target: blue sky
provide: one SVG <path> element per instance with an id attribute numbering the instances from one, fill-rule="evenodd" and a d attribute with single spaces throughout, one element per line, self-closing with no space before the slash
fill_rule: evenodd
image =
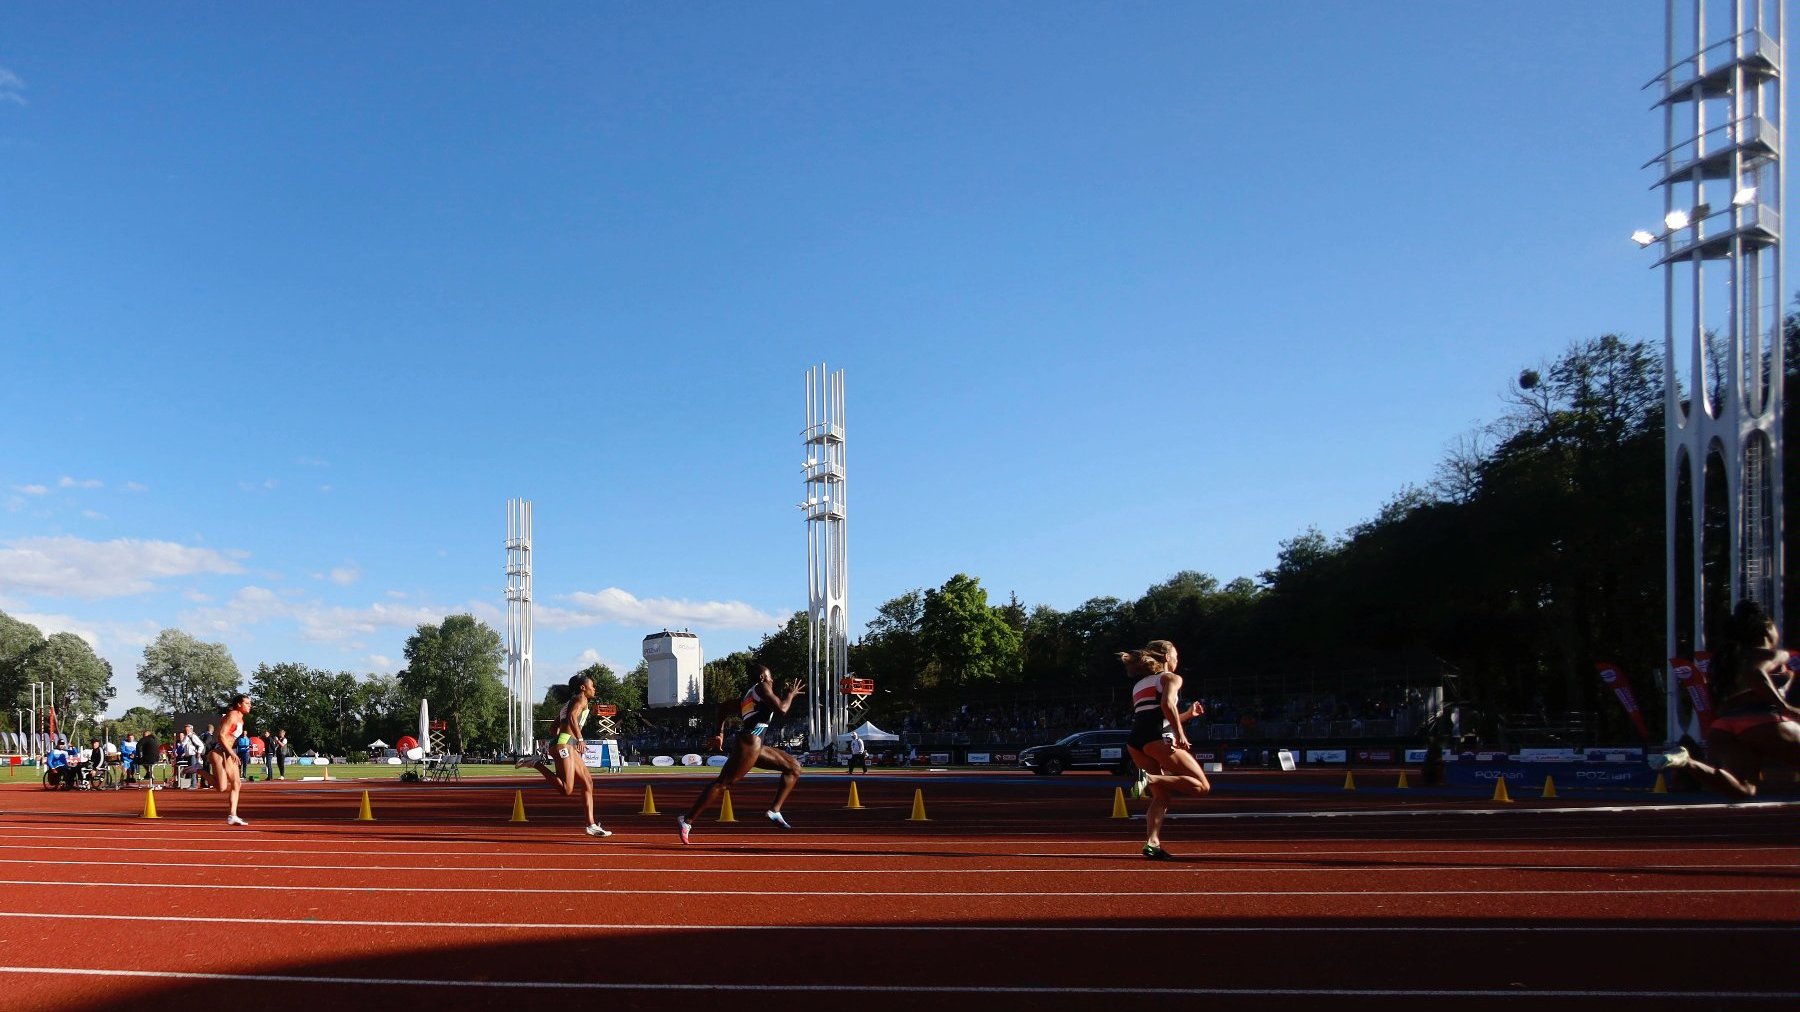
<path id="1" fill-rule="evenodd" d="M 747 645 L 806 602 L 800 465 L 804 370 L 818 361 L 847 372 L 851 618 L 858 629 L 884 599 L 965 570 L 1002 598 L 1069 608 L 1094 595 L 1134 596 L 1180 569 L 1253 576 L 1308 524 L 1336 533 L 1431 471 L 1453 439 L 1498 414 L 1508 377 L 1602 332 L 1660 339 L 1660 281 L 1626 236 L 1661 213 L 1642 163 L 1661 148 L 1661 123 L 1640 86 L 1662 68 L 1660 4 L 1026 3 L 6 5 L 0 8 L 0 338 L 11 378 L 0 404 L 0 610 L 87 636 L 115 666 L 121 707 L 139 701 L 134 670 L 146 640 L 170 624 L 227 644 L 246 673 L 262 660 L 391 672 L 412 626 L 463 609 L 500 625 L 505 499 L 536 501 L 537 676 L 541 685 L 595 657 L 628 668 L 644 635 L 668 625 L 696 628 L 709 658 Z"/>

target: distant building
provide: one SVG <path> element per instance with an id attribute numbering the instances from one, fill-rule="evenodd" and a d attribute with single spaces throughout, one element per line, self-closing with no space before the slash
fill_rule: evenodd
<path id="1" fill-rule="evenodd" d="M 674 632 L 666 631 L 644 637 L 643 655 L 648 667 L 648 704 L 651 708 L 703 704 L 703 655 L 697 635 L 686 631 Z"/>

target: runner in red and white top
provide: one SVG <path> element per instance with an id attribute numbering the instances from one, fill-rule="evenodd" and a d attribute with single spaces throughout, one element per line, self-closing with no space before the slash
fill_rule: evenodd
<path id="1" fill-rule="evenodd" d="M 1179 707 L 1178 698 L 1182 680 L 1176 672 L 1179 656 L 1175 645 L 1159 639 L 1138 650 L 1119 653 L 1118 658 L 1136 678 L 1132 689 L 1133 723 L 1127 744 L 1134 761 L 1143 772 L 1152 800 L 1146 815 L 1147 839 L 1142 852 L 1150 860 L 1171 860 L 1171 855 L 1161 847 L 1160 833 L 1173 792 L 1198 797 L 1210 791 L 1210 785 L 1199 763 L 1191 753 L 1182 722 L 1205 713 L 1198 701 L 1186 708 Z"/>

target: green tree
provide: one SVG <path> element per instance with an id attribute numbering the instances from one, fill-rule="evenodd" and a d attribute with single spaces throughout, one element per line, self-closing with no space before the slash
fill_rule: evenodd
<path id="1" fill-rule="evenodd" d="M 648 694 L 648 661 L 641 660 L 621 679 L 623 698 L 630 700 L 632 711 L 641 710 L 647 706 Z"/>
<path id="2" fill-rule="evenodd" d="M 61 632 L 52 635 L 28 653 L 23 664 L 26 681 L 53 681 L 59 720 L 59 728 L 73 738 L 76 729 L 83 725 L 93 726 L 117 691 L 111 684 L 112 669 L 110 664 L 97 656 L 85 641 L 73 633 Z"/>
<path id="3" fill-rule="evenodd" d="M 450 726 L 450 749 L 462 753 L 467 743 L 499 744 L 504 732 L 505 690 L 503 679 L 503 650 L 500 634 L 470 615 L 451 615 L 439 625 L 421 624 L 405 644 L 406 667 L 399 673 L 399 680 L 411 696 L 430 700 L 434 713 L 443 713 Z"/>
<path id="4" fill-rule="evenodd" d="M 740 650 L 706 663 L 703 670 L 703 681 L 706 700 L 716 703 L 732 699 L 744 691 L 748 683 L 747 669 L 754 658 L 750 651 Z"/>
<path id="5" fill-rule="evenodd" d="M 44 642 L 44 637 L 36 627 L 0 612 L 0 703 L 13 707 L 26 693 L 26 688 L 30 680 L 24 673 L 24 662 L 29 653 Z"/>
<path id="6" fill-rule="evenodd" d="M 920 628 L 921 642 L 942 682 L 963 687 L 972 683 L 1011 680 L 1018 672 L 1020 637 L 999 610 L 988 605 L 986 592 L 976 579 L 959 572 L 938 589 L 926 591 Z"/>
<path id="7" fill-rule="evenodd" d="M 809 665 L 809 639 L 811 628 L 808 612 L 796 611 L 780 629 L 765 636 L 753 652 L 756 660 L 768 666 L 779 684 L 790 678 L 806 679 Z"/>
<path id="8" fill-rule="evenodd" d="M 920 631 L 923 615 L 924 590 L 911 590 L 883 603 L 869 623 L 863 636 L 852 648 L 850 666 L 860 676 L 875 679 L 881 692 L 908 693 L 917 688 L 925 665 L 925 654 L 920 641 Z"/>
<path id="9" fill-rule="evenodd" d="M 296 663 L 260 664 L 252 675 L 249 691 L 254 700 L 253 725 L 258 732 L 286 730 L 291 745 L 298 749 L 313 748 L 340 755 L 365 743 L 362 737 L 366 696 L 360 690 L 360 681 L 349 672 L 334 672 Z"/>
<path id="10" fill-rule="evenodd" d="M 238 689 L 242 675 L 227 649 L 222 643 L 203 643 L 180 629 L 164 629 L 146 648 L 137 672 L 141 691 L 170 712 L 190 712 L 222 707 Z"/>

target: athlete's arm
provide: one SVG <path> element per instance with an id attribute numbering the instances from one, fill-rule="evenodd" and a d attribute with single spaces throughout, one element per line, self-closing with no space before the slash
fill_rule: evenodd
<path id="1" fill-rule="evenodd" d="M 779 699 L 771 698 L 769 702 L 776 712 L 785 715 L 788 711 L 796 696 L 804 691 L 804 687 L 800 679 L 790 679 L 785 697 Z M 760 693 L 762 687 L 758 686 L 758 690 Z"/>
<path id="2" fill-rule="evenodd" d="M 1179 749 L 1187 749 L 1189 744 L 1183 726 L 1184 717 L 1177 707 L 1177 700 L 1182 681 L 1181 676 L 1171 672 L 1164 672 L 1161 677 L 1162 691 L 1160 701 L 1160 705 L 1165 721 L 1169 726 L 1175 739 L 1175 747 Z"/>

